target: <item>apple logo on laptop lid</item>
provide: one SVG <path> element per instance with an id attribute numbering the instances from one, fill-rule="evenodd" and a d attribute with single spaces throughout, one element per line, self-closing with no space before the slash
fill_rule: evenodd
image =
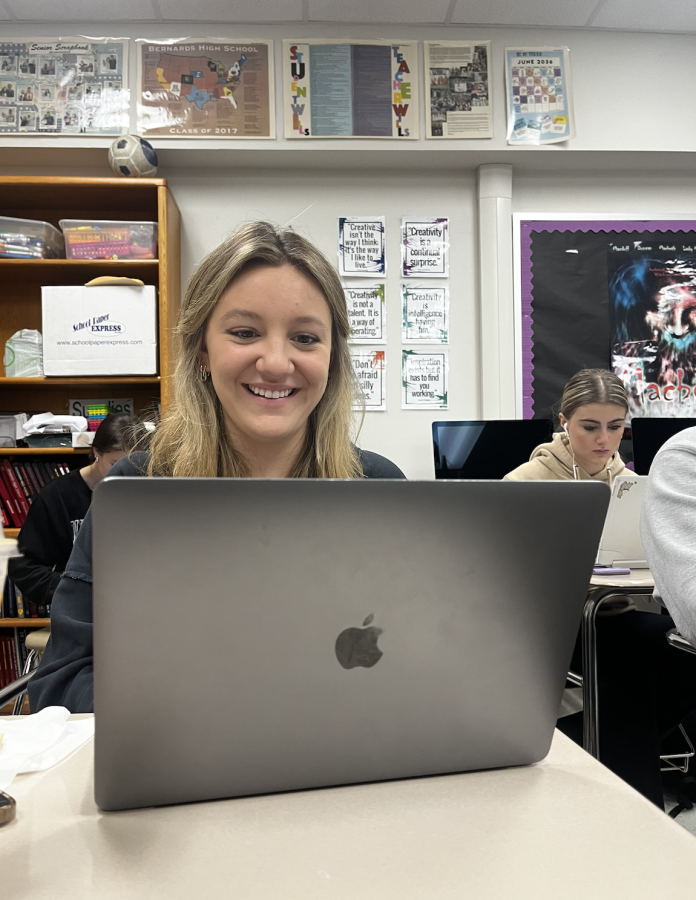
<path id="1" fill-rule="evenodd" d="M 377 641 L 382 633 L 382 629 L 371 625 L 375 614 L 370 614 L 364 619 L 362 628 L 350 627 L 341 632 L 336 640 L 335 649 L 336 656 L 341 666 L 346 669 L 361 667 L 369 668 L 374 666 L 382 656 L 383 652 L 377 645 Z"/>

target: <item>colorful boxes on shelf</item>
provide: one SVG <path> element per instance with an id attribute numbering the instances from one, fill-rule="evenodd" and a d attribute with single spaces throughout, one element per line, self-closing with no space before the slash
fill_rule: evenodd
<path id="1" fill-rule="evenodd" d="M 100 260 L 126 259 L 133 260 L 151 260 L 157 258 L 157 248 L 158 226 L 156 222 L 137 222 L 102 220 L 73 220 L 63 219 L 59 221 L 65 237 L 67 259 Z"/>
<path id="2" fill-rule="evenodd" d="M 16 259 L 46 259 L 61 258 L 65 255 L 63 235 L 54 226 L 44 221 L 24 219 L 0 216 L 0 257 Z"/>

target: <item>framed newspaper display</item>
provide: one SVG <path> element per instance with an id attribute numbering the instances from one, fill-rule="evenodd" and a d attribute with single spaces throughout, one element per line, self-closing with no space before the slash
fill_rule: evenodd
<path id="1" fill-rule="evenodd" d="M 492 101 L 489 82 L 491 50 L 490 41 L 465 42 L 461 41 L 425 41 L 424 46 L 425 94 L 426 114 L 426 139 L 472 139 L 493 137 Z"/>
<path id="2" fill-rule="evenodd" d="M 138 131 L 143 137 L 244 139 L 275 138 L 275 123 L 273 67 L 273 41 L 219 39 L 176 39 L 159 42 L 138 39 Z"/>

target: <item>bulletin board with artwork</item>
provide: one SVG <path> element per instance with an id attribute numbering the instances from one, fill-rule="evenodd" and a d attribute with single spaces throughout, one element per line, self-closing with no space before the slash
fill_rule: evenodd
<path id="1" fill-rule="evenodd" d="M 696 417 L 696 219 L 674 217 L 657 221 L 624 216 L 578 215 L 546 217 L 518 213 L 514 216 L 517 391 L 517 413 L 524 418 L 547 418 L 559 401 L 566 381 L 581 368 L 612 368 L 625 382 L 629 396 L 629 416 Z"/>
<path id="2" fill-rule="evenodd" d="M 77 38 L 0 40 L 0 135 L 17 134 L 66 135 L 118 135 L 128 131 L 129 119 L 128 65 L 128 40 Z"/>

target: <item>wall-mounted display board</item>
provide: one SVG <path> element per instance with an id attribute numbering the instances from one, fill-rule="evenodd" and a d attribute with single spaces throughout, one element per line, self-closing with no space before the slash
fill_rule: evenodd
<path id="1" fill-rule="evenodd" d="M 0 134 L 83 135 L 117 135 L 127 132 L 129 123 L 128 64 L 128 40 L 97 39 L 82 37 L 60 39 L 42 39 L 18 38 L 10 41 L 0 39 Z"/>
<path id="2" fill-rule="evenodd" d="M 360 348 L 351 348 L 350 353 L 355 374 L 362 396 L 353 408 L 358 411 L 386 411 L 386 351 L 382 349 L 371 350 Z"/>
<path id="3" fill-rule="evenodd" d="M 449 218 L 425 217 L 403 217 L 401 229 L 401 274 L 403 278 L 416 277 L 448 278 L 449 274 Z"/>
<path id="4" fill-rule="evenodd" d="M 386 323 L 385 282 L 381 283 L 353 285 L 344 286 L 348 316 L 351 328 L 350 343 L 375 344 L 383 344 L 387 341 Z"/>
<path id="5" fill-rule="evenodd" d="M 612 368 L 627 384 L 631 416 L 696 416 L 696 220 L 677 216 L 660 221 L 620 215 L 543 215 L 514 214 L 517 393 L 517 414 L 524 418 L 547 418 L 559 401 L 566 381 L 580 368 Z"/>
<path id="6" fill-rule="evenodd" d="M 448 349 L 420 351 L 402 348 L 402 410 L 424 409 L 448 409 L 448 386 L 449 364 Z"/>
<path id="7" fill-rule="evenodd" d="M 138 132 L 145 137 L 196 138 L 275 138 L 273 59 L 273 42 L 251 40 L 237 41 L 230 39 L 187 39 L 181 38 L 160 42 L 138 39 Z"/>
<path id="8" fill-rule="evenodd" d="M 386 275 L 386 251 L 385 240 L 386 228 L 384 216 L 368 217 L 338 217 L 338 250 L 339 274 L 343 277 L 373 277 Z"/>
<path id="9" fill-rule="evenodd" d="M 402 299 L 402 342 L 406 344 L 421 344 L 440 343 L 445 344 L 449 342 L 449 287 L 441 285 L 428 286 L 406 283 L 401 285 Z"/>
<path id="10" fill-rule="evenodd" d="M 573 104 L 570 65 L 570 50 L 566 47 L 541 47 L 537 48 L 506 48 L 506 89 L 508 124 L 507 143 L 513 145 L 538 145 L 566 141 L 575 137 L 575 121 Z"/>
<path id="11" fill-rule="evenodd" d="M 426 122 L 426 139 L 493 138 L 492 107 L 489 84 L 490 60 L 490 41 L 468 42 L 453 41 L 433 42 L 425 41 L 424 48 Z"/>
<path id="12" fill-rule="evenodd" d="M 379 41 L 312 40 L 283 40 L 284 130 L 286 138 L 355 138 L 418 139 L 418 42 Z"/>

